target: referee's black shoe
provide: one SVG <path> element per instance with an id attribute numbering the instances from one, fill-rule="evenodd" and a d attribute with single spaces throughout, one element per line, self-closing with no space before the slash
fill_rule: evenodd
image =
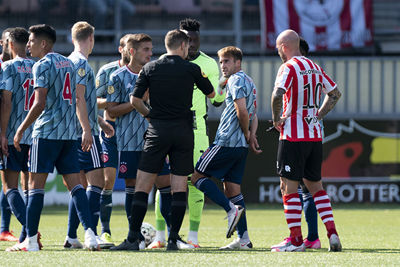
<path id="1" fill-rule="evenodd" d="M 136 241 L 130 242 L 129 240 L 125 239 L 120 245 L 111 247 L 110 250 L 113 251 L 127 250 L 130 251 L 137 251 L 145 249 L 145 242 L 138 239 L 134 240 Z"/>
<path id="2" fill-rule="evenodd" d="M 177 243 L 177 239 L 173 239 L 169 238 L 168 240 L 167 249 L 165 250 L 170 251 L 175 251 L 179 250 Z"/>

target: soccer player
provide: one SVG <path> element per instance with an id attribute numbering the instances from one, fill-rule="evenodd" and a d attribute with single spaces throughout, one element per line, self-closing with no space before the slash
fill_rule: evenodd
<path id="1" fill-rule="evenodd" d="M 15 243 L 19 239 L 13 235 L 9 228 L 11 217 L 11 209 L 7 199 L 2 189 L 0 195 L 0 204 L 1 218 L 0 237 L 0 241 L 14 241 Z M 2 46 L 2 52 L 0 55 L 0 67 L 3 62 L 11 59 L 11 55 L 9 47 L 9 33 L 12 28 L 6 28 L 2 33 L 0 41 L 0 46 Z M 0 82 L 2 79 L 2 72 L 1 67 L 0 70 Z"/>
<path id="2" fill-rule="evenodd" d="M 133 90 L 139 73 L 143 66 L 150 61 L 152 54 L 152 40 L 150 36 L 146 34 L 132 34 L 126 40 L 125 48 L 128 52 L 130 56 L 130 62 L 123 67 L 115 71 L 111 75 L 107 91 L 107 113 L 112 117 L 116 118 L 116 127 L 117 145 L 119 156 L 119 168 L 118 177 L 125 180 L 126 190 L 125 209 L 129 223 L 131 223 L 131 210 L 133 195 L 135 191 L 135 186 L 138 163 L 143 149 L 143 136 L 147 128 L 147 122 L 134 108 L 129 102 L 129 95 Z M 110 248 L 113 250 L 129 250 L 128 243 L 124 242 L 118 246 Z"/>
<path id="3" fill-rule="evenodd" d="M 219 61 L 224 78 L 228 78 L 226 86 L 226 107 L 223 112 L 214 142 L 202 155 L 199 159 L 196 165 L 195 171 L 191 179 L 193 184 L 208 197 L 227 211 L 228 223 L 227 238 L 231 237 L 237 224 L 238 238 L 231 243 L 220 249 L 248 249 L 252 248 L 252 244 L 249 238 L 246 219 L 244 211 L 245 207 L 244 199 L 241 193 L 241 183 L 244 171 L 249 145 L 253 152 L 257 154 L 262 152 L 259 147 L 256 135 L 256 131 L 258 126 L 258 121 L 256 113 L 256 88 L 251 78 L 241 70 L 242 52 L 239 48 L 231 46 L 222 48 L 218 51 Z M 214 177 L 222 180 L 224 185 L 224 193 L 222 193 L 214 183 L 208 177 Z"/>
<path id="4" fill-rule="evenodd" d="M 77 109 L 78 121 L 77 125 L 78 145 L 78 154 L 80 173 L 80 177 L 82 184 L 88 184 L 86 192 L 89 203 L 91 216 L 92 226 L 91 228 L 97 237 L 97 226 L 100 210 L 100 197 L 104 184 L 103 165 L 100 159 L 101 153 L 101 147 L 99 137 L 99 126 L 97 122 L 98 117 L 95 81 L 94 73 L 87 60 L 93 49 L 94 45 L 94 27 L 85 21 L 81 21 L 74 24 L 71 30 L 72 40 L 75 49 L 68 58 L 74 63 L 76 75 L 76 83 Z M 70 198 L 69 209 L 69 214 L 68 233 L 64 243 L 64 248 L 83 248 L 77 237 L 77 229 L 79 224 L 79 220 L 73 200 Z M 102 244 L 98 238 L 99 245 L 102 249 Z"/>
<path id="5" fill-rule="evenodd" d="M 85 230 L 85 246 L 90 250 L 98 250 L 98 244 L 94 233 L 91 227 L 92 225 L 88 200 L 83 187 L 79 181 L 79 166 L 77 149 L 76 118 L 76 80 L 74 66 L 71 60 L 59 54 L 53 52 L 53 46 L 56 40 L 56 31 L 50 26 L 43 24 L 29 27 L 30 34 L 27 47 L 33 57 L 37 57 L 41 59 L 34 64 L 32 71 L 34 80 L 35 100 L 25 119 L 18 128 L 14 137 L 14 145 L 17 151 L 21 151 L 20 143 L 24 133 L 32 123 L 34 123 L 29 165 L 30 179 L 26 223 L 27 237 L 21 245 L 21 250 L 32 251 L 39 251 L 39 246 L 37 240 L 37 231 L 43 206 L 45 184 L 48 174 L 57 168 L 58 173 L 62 174 L 67 187 L 71 194 L 79 217 Z"/>
<path id="6" fill-rule="evenodd" d="M 305 217 L 308 227 L 308 233 L 307 238 L 304 239 L 304 244 L 306 248 L 317 249 L 321 248 L 321 245 L 318 234 L 318 215 L 312 195 L 302 181 L 300 181 L 300 187 L 298 188 L 298 192 L 301 200 L 305 215 Z M 308 44 L 301 36 L 300 38 L 299 47 L 301 55 L 306 57 L 308 56 L 309 48 Z M 290 237 L 285 238 L 282 242 L 276 245 L 271 246 L 271 249 L 276 247 L 280 247 L 291 241 Z M 321 129 L 323 137 L 323 129 Z M 322 120 L 319 122 L 322 123 Z"/>
<path id="7" fill-rule="evenodd" d="M 276 46 L 283 63 L 280 68 L 277 75 L 271 101 L 274 127 L 280 132 L 277 160 L 277 171 L 280 177 L 285 215 L 290 232 L 290 241 L 280 247 L 275 247 L 271 251 L 278 252 L 305 251 L 301 230 L 301 216 L 302 206 L 297 192 L 299 181 L 303 180 L 305 185 L 313 196 L 317 210 L 327 230 L 330 246 L 330 251 L 341 251 L 341 244 L 336 229 L 329 197 L 323 189 L 321 179 L 322 151 L 322 134 L 319 122 L 335 105 L 341 96 L 336 84 L 325 73 L 322 68 L 309 59 L 301 55 L 299 48 L 299 36 L 294 30 L 285 30 L 277 37 Z M 323 90 L 326 94 L 323 104 L 319 106 L 320 98 Z"/>
<path id="8" fill-rule="evenodd" d="M 170 223 L 171 227 L 168 241 L 167 250 L 178 250 L 179 233 L 186 209 L 187 176 L 193 172 L 193 148 L 194 144 L 193 127 L 193 118 L 191 110 L 194 84 L 206 95 L 210 98 L 215 96 L 214 89 L 208 79 L 202 75 L 200 67 L 184 60 L 188 53 L 188 36 L 180 30 L 171 30 L 165 37 L 166 55 L 158 60 L 146 64 L 141 71 L 130 99 L 136 110 L 149 120 L 149 127 L 146 132 L 144 146 L 138 169 L 136 188 L 132 208 L 132 222 L 126 242 L 131 244 L 131 250 L 139 250 L 144 237 L 140 234 L 140 228 L 147 210 L 147 198 L 156 178 L 162 167 L 166 156 L 169 156 L 171 171 L 171 187 L 172 195 Z M 152 109 L 147 108 L 143 101 L 148 92 Z"/>
<path id="9" fill-rule="evenodd" d="M 21 196 L 18 190 L 18 180 L 20 172 L 24 173 L 22 179 L 28 176 L 28 164 L 29 148 L 32 141 L 31 137 L 32 127 L 28 128 L 21 141 L 21 152 L 16 151 L 13 144 L 13 138 L 17 128 L 25 118 L 34 99 L 32 68 L 34 61 L 26 58 L 26 47 L 29 37 L 29 33 L 23 28 L 16 27 L 10 30 L 9 35 L 9 44 L 12 60 L 7 61 L 2 65 L 3 71 L 3 80 L 0 84 L 0 90 L 2 90 L 1 105 L 1 120 L 0 131 L 1 147 L 4 158 L 0 167 L 2 177 L 3 191 L 6 196 L 12 211 L 22 226 L 21 234 L 18 242 L 21 243 L 25 240 L 26 236 L 25 226 L 26 222 L 26 203 Z M 19 250 L 17 245 L 7 249 L 9 251 Z M 23 184 L 28 184 L 26 180 Z"/>
<path id="10" fill-rule="evenodd" d="M 100 218 L 102 229 L 101 239 L 103 243 L 112 246 L 114 245 L 111 238 L 110 221 L 112 210 L 112 192 L 115 182 L 118 165 L 118 156 L 116 136 L 115 135 L 109 138 L 101 130 L 102 159 L 104 166 L 105 185 L 101 194 L 100 203 Z M 96 84 L 98 108 L 103 109 L 106 107 L 107 88 L 110 76 L 113 72 L 129 63 L 130 57 L 124 48 L 126 44 L 126 39 L 130 36 L 127 34 L 120 39 L 120 44 L 118 50 L 121 55 L 121 59 L 109 63 L 101 67 L 96 76 Z M 104 111 L 104 119 L 115 128 L 115 118 L 111 117 L 105 109 Z M 133 194 L 130 189 L 129 193 Z"/>

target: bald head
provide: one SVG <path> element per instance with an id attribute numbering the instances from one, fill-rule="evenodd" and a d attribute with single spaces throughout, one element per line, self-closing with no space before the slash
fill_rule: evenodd
<path id="1" fill-rule="evenodd" d="M 276 40 L 276 46 L 278 50 L 278 52 L 284 62 L 285 62 L 291 58 L 291 57 L 301 55 L 299 49 L 299 45 L 300 39 L 298 35 L 295 31 L 289 29 L 284 31 L 280 33 Z"/>
<path id="2" fill-rule="evenodd" d="M 299 47 L 299 40 L 300 40 L 298 35 L 295 31 L 291 30 L 286 30 L 279 34 L 279 35 L 277 39 L 277 44 L 282 44 L 288 47 L 293 48 Z"/>

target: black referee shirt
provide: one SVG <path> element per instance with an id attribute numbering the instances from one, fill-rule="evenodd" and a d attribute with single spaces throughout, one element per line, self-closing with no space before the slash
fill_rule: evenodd
<path id="1" fill-rule="evenodd" d="M 192 113 L 190 109 L 192 105 L 192 100 L 194 83 L 206 96 L 214 91 L 213 87 L 209 80 L 203 74 L 199 66 L 183 59 L 179 56 L 171 55 L 166 55 L 159 59 L 148 63 L 143 67 L 136 82 L 133 94 L 134 97 L 142 98 L 146 90 L 149 88 L 149 94 L 151 109 L 148 118 L 164 120 L 185 119 L 192 120 Z"/>

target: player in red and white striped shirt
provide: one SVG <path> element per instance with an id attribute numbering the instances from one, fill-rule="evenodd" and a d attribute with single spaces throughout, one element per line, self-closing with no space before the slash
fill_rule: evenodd
<path id="1" fill-rule="evenodd" d="M 279 35 L 276 42 L 276 46 L 283 63 L 279 70 L 276 80 L 271 102 L 274 126 L 280 133 L 280 138 L 277 159 L 277 169 L 281 179 L 281 186 L 286 220 L 290 230 L 291 241 L 280 247 L 275 247 L 271 251 L 305 251 L 301 230 L 301 216 L 302 208 L 297 189 L 302 179 L 313 196 L 319 214 L 326 227 L 330 244 L 330 251 L 341 251 L 341 244 L 336 230 L 329 198 L 327 194 L 323 189 L 321 179 L 322 149 L 322 135 L 319 121 L 334 107 L 341 95 L 335 83 L 325 73 L 322 68 L 311 60 L 301 55 L 299 48 L 299 37 L 294 30 L 286 30 Z M 320 108 L 319 104 L 322 91 L 327 94 Z M 282 107 L 283 111 L 281 116 Z"/>

